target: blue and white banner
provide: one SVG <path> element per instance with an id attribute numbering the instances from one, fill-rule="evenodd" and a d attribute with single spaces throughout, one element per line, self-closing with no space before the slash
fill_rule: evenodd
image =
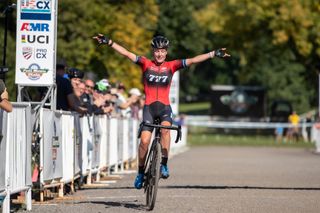
<path id="1" fill-rule="evenodd" d="M 16 49 L 16 79 L 15 77 L 16 84 L 25 85 L 41 86 L 42 85 L 51 85 L 55 83 L 55 71 L 56 49 L 57 7 L 57 0 L 17 0 L 17 26 Z"/>

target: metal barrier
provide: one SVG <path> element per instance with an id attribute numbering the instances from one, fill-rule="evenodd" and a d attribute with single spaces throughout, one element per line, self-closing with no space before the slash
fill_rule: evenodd
<path id="1" fill-rule="evenodd" d="M 75 156 L 75 144 L 74 135 L 73 137 L 75 127 L 74 126 L 74 116 L 70 113 L 63 112 L 61 121 L 62 133 L 62 160 L 63 166 L 62 164 L 63 171 L 62 182 L 65 183 L 69 183 L 73 181 L 75 176 Z"/>
<path id="2" fill-rule="evenodd" d="M 109 158 L 108 162 L 109 168 L 109 173 L 112 166 L 116 167 L 115 168 L 115 172 L 117 172 L 118 158 L 118 119 L 114 118 L 111 118 L 109 121 L 109 142 L 107 147 L 108 151 Z"/>
<path id="3" fill-rule="evenodd" d="M 63 176 L 63 158 L 62 151 L 63 153 L 62 140 L 62 127 L 61 123 L 62 113 L 51 111 L 52 110 L 42 108 L 40 112 L 40 136 L 41 134 L 40 143 L 40 183 L 44 189 L 45 188 L 54 184 L 59 184 Z"/>
<path id="4" fill-rule="evenodd" d="M 101 130 L 100 139 L 99 137 L 100 143 L 100 156 L 99 154 L 100 163 L 99 168 L 103 170 L 107 167 L 108 163 L 108 156 L 107 151 L 108 141 L 108 120 L 107 115 L 101 115 L 99 116 L 98 117 L 98 124 Z"/>
<path id="5" fill-rule="evenodd" d="M 10 195 L 25 191 L 25 201 L 27 210 L 31 210 L 32 206 L 31 199 L 31 188 L 32 184 L 31 179 L 31 158 L 32 122 L 33 120 L 31 112 L 31 106 L 27 104 L 21 104 L 13 103 L 13 111 L 10 113 L 1 112 L 2 122 L 1 133 L 2 131 L 1 148 L 1 161 L 5 161 L 5 165 L 1 164 L 0 172 L 1 171 L 0 189 L 4 198 L 2 205 L 2 212 L 6 213 L 10 212 Z"/>
<path id="6" fill-rule="evenodd" d="M 7 166 L 6 168 L 7 156 L 6 141 L 7 125 L 7 114 L 4 110 L 0 110 L 0 210 L 2 209 L 1 213 L 2 212 L 8 212 L 9 205 L 8 204 L 8 200 L 10 203 L 10 199 L 8 199 L 7 192 L 7 177 L 6 173 Z"/>
<path id="7" fill-rule="evenodd" d="M 311 133 L 311 141 L 315 142 L 316 150 L 317 153 L 320 153 L 320 124 L 317 124 L 316 122 L 316 124 L 312 126 Z"/>
<path id="8" fill-rule="evenodd" d="M 39 140 L 35 140 L 33 144 L 38 144 L 40 156 L 39 161 L 40 176 L 39 180 L 41 193 L 40 200 L 44 201 L 44 196 L 43 192 L 46 188 L 59 187 L 59 196 L 63 196 L 63 192 L 64 184 L 71 183 L 71 189 L 73 189 L 73 183 L 77 179 L 83 180 L 87 175 L 87 184 L 91 184 L 91 175 L 96 174 L 96 180 L 99 182 L 100 172 L 104 170 L 110 174 L 111 171 L 118 172 L 119 167 L 124 172 L 124 165 L 137 161 L 137 150 L 138 144 L 137 133 L 139 125 L 138 120 L 126 119 L 109 118 L 105 115 L 80 117 L 75 113 L 60 111 L 54 111 L 43 108 L 40 110 L 39 129 Z M 31 113 L 31 109 L 30 105 L 16 104 L 12 113 L 0 112 L 0 196 L 4 197 L 3 210 L 6 213 L 10 211 L 10 195 L 25 190 L 27 209 L 31 210 L 31 142 L 32 138 L 34 117 Z M 185 145 L 185 141 L 172 146 L 173 150 L 179 149 Z"/>

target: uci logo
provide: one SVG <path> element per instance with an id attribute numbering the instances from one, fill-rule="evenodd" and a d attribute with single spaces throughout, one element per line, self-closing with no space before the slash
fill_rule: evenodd
<path id="1" fill-rule="evenodd" d="M 47 35 L 22 35 L 21 38 L 22 43 L 33 43 L 48 44 L 49 42 L 49 36 Z"/>

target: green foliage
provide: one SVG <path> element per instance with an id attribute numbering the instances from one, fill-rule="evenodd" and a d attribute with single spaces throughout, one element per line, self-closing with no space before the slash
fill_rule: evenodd
<path id="1" fill-rule="evenodd" d="M 316 96 L 310 101 L 310 94 L 314 95 L 317 87 L 317 72 L 319 72 L 319 31 L 320 7 L 318 1 L 308 0 L 277 0 L 273 1 L 265 0 L 257 1 L 245 0 L 241 1 L 228 0 L 224 1 L 212 1 L 205 9 L 195 12 L 194 16 L 203 27 L 213 34 L 218 34 L 221 41 L 226 44 L 232 52 L 236 52 L 239 59 L 238 70 L 235 76 L 237 80 L 236 84 L 247 85 L 264 85 L 268 90 L 269 99 L 284 98 L 293 102 L 295 109 L 300 112 L 309 109 L 310 104 L 316 104 Z"/>
<path id="2" fill-rule="evenodd" d="M 292 142 L 288 143 L 282 142 L 283 143 L 276 142 L 274 136 L 270 135 L 242 135 L 220 134 L 213 134 L 192 132 L 192 133 L 188 135 L 188 145 L 193 146 L 235 146 L 270 147 L 279 147 L 302 148 L 314 148 L 314 143 L 306 143 L 301 139 L 297 142 Z"/>
<path id="3" fill-rule="evenodd" d="M 286 99 L 292 102 L 299 113 L 317 105 L 317 76 L 320 69 L 320 1 L 308 0 L 263 0 L 259 1 L 247 0 L 197 0 L 138 0 L 134 1 L 122 0 L 93 0 L 89 1 L 69 0 L 59 1 L 58 18 L 58 47 L 57 58 L 64 58 L 70 67 L 77 67 L 86 71 L 94 72 L 99 78 L 107 77 L 114 82 L 121 80 L 129 87 L 135 86 L 141 88 L 141 72 L 139 68 L 106 46 L 97 48 L 96 44 L 91 38 L 97 33 L 103 33 L 138 55 L 150 56 L 150 41 L 153 35 L 162 34 L 170 39 L 169 59 L 188 58 L 221 47 L 227 47 L 233 57 L 227 60 L 213 59 L 181 71 L 181 96 L 208 96 L 211 84 L 261 85 L 267 88 L 269 100 L 278 99 Z M 12 98 L 15 93 L 14 77 L 15 57 L 15 23 L 16 15 L 14 11 L 9 18 L 9 32 L 7 52 L 7 64 L 11 70 L 7 77 L 8 88 Z M 0 43 L 2 48 L 4 27 L 2 23 L 4 17 L 0 14 Z M 0 1 L 0 11 L 5 7 L 5 1 Z"/>
<path id="4" fill-rule="evenodd" d="M 209 43 L 206 37 L 206 33 L 200 26 L 192 16 L 193 11 L 206 5 L 207 1 L 177 0 L 173 1 L 169 0 L 159 1 L 160 11 L 158 25 L 156 33 L 157 34 L 165 35 L 170 41 L 169 58 L 171 59 L 192 57 L 206 51 Z M 194 67 L 192 67 L 187 70 L 180 71 L 180 82 L 181 90 L 180 94 L 183 98 L 188 95 L 196 95 L 199 91 L 199 79 L 201 79 L 195 71 Z"/>
<path id="5" fill-rule="evenodd" d="M 15 32 L 16 20 L 15 22 L 16 16 L 15 11 L 11 13 L 8 13 L 8 24 L 7 41 L 7 45 L 6 52 L 7 50 L 6 59 L 6 65 L 9 69 L 9 71 L 6 75 L 6 84 L 9 95 L 9 99 L 11 100 L 15 100 L 16 89 L 15 86 L 15 54 L 16 50 L 15 43 Z M 1 1 L 0 4 L 0 61 L 0 66 L 2 66 L 4 38 L 4 17 L 6 17 L 2 13 L 6 5 L 6 1 Z"/>
<path id="6" fill-rule="evenodd" d="M 149 49 L 149 41 L 153 35 L 150 29 L 154 28 L 157 20 L 158 8 L 152 0 L 108 2 L 101 0 L 86 1 L 70 0 L 61 1 L 59 6 L 58 49 L 58 57 L 65 58 L 68 62 L 69 66 L 75 66 L 87 71 L 91 71 L 97 74 L 99 78 L 107 77 L 114 82 L 121 80 L 129 87 L 135 86 L 141 88 L 140 78 L 141 72 L 139 67 L 135 66 L 128 60 L 120 56 L 112 50 L 105 47 L 97 48 L 96 44 L 91 38 L 98 33 L 103 33 L 114 40 L 137 54 L 146 54 Z M 141 16 L 142 12 L 147 15 Z"/>

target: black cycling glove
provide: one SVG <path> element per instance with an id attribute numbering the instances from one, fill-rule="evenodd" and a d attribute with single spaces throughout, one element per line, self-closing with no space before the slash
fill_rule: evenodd
<path id="1" fill-rule="evenodd" d="M 224 57 L 226 53 L 225 50 L 221 49 L 217 49 L 215 52 L 215 56 L 221 58 L 223 58 Z"/>
<path id="2" fill-rule="evenodd" d="M 107 37 L 101 34 L 100 34 L 96 37 L 99 39 L 97 39 L 99 44 L 97 45 L 99 46 L 103 44 L 105 44 L 109 45 L 109 41 L 111 40 Z"/>

